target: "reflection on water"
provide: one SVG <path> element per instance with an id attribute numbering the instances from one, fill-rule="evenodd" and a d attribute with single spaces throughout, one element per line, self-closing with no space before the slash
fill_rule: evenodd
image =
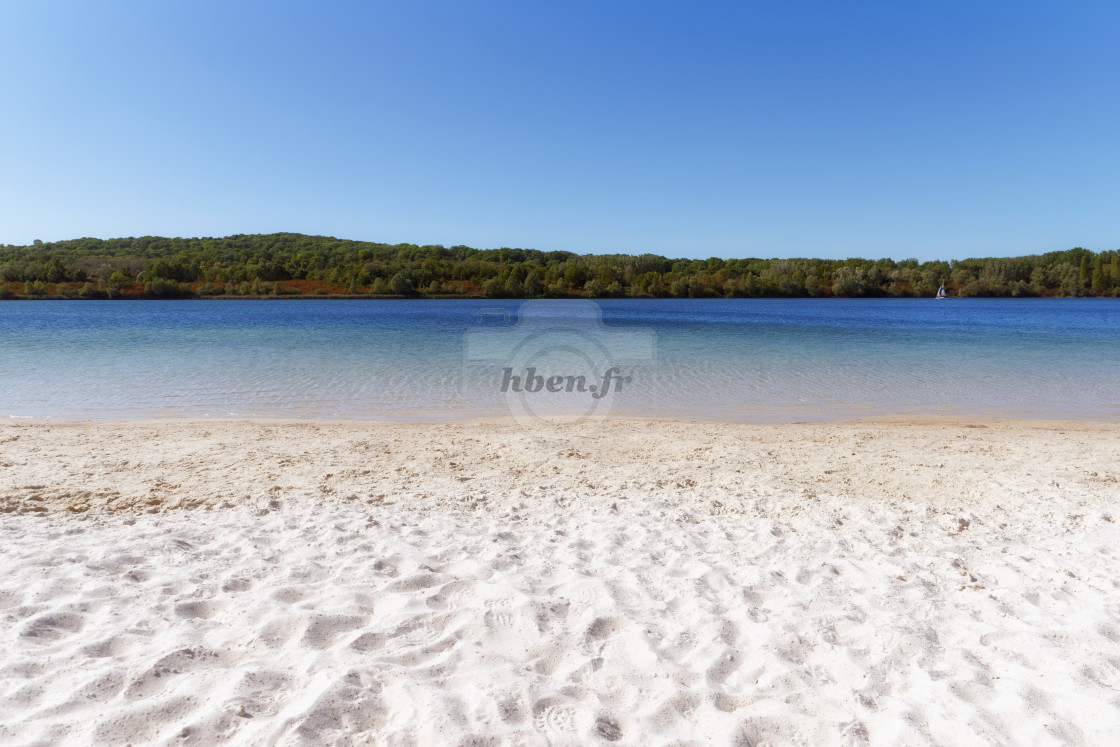
<path id="1" fill-rule="evenodd" d="M 817 420 L 915 411 L 1120 420 L 1120 302 L 1109 300 L 875 300 L 601 300 L 606 327 L 652 329 L 656 336 L 654 359 L 626 365 L 632 380 L 612 400 L 613 413 L 758 421 Z M 464 359 L 464 332 L 481 325 L 502 329 L 505 309 L 515 324 L 520 301 L 330 301 L 0 302 L 0 417 L 121 418 L 143 416 L 251 416 L 441 420 L 505 412 L 508 404 L 500 390 L 503 365 Z M 554 324 L 565 325 L 562 304 Z"/>

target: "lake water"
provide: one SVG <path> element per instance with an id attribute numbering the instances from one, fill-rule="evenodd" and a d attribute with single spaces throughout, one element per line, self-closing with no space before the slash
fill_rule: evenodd
<path id="1" fill-rule="evenodd" d="M 480 415 L 550 413 L 582 408 L 604 413 L 767 422 L 839 419 L 882 414 L 922 413 L 1120 420 L 1120 301 L 1099 299 L 744 300 L 614 300 L 544 303 L 519 315 L 521 301 L 376 301 L 372 300 L 0 302 L 0 416 L 77 419 L 185 416 L 237 416 L 443 420 Z M 585 373 L 588 388 L 612 367 L 617 372 L 600 399 L 560 384 Z M 544 383 L 555 374 L 558 391 L 515 392 L 510 375 L 527 384 L 531 366 Z"/>

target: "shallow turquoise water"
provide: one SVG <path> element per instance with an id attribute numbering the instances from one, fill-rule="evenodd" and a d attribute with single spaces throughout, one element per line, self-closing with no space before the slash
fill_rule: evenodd
<path id="1" fill-rule="evenodd" d="M 1120 301 L 1102 299 L 814 300 L 602 300 L 602 327 L 578 316 L 579 302 L 551 302 L 533 327 L 517 324 L 520 301 L 250 301 L 0 302 L 0 417 L 111 418 L 162 416 L 260 416 L 439 420 L 518 409 L 544 413 L 592 404 L 601 412 L 756 421 L 824 420 L 875 414 L 922 412 L 1120 420 Z M 499 391 L 505 367 L 523 378 L 529 364 L 543 374 L 588 372 L 587 381 L 599 381 L 604 369 L 616 364 L 631 380 L 608 398 L 594 402 L 586 395 L 517 395 Z M 480 329 L 498 343 L 480 354 L 463 341 Z"/>

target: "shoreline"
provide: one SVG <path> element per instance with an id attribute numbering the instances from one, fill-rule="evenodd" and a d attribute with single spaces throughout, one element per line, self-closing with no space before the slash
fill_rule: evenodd
<path id="1" fill-rule="evenodd" d="M 868 415 L 843 414 L 831 416 L 821 413 L 795 413 L 799 416 L 820 414 L 823 419 L 754 420 L 705 416 L 670 416 L 659 414 L 644 416 L 631 413 L 584 418 L 575 416 L 541 418 L 547 422 L 587 423 L 596 428 L 609 423 L 704 425 L 751 427 L 875 425 L 943 425 L 954 426 L 1023 425 L 1041 427 L 1052 425 L 1066 427 L 1086 426 L 1120 427 L 1120 413 L 1095 419 L 1067 416 L 1045 417 L 1034 414 L 974 414 L 913 411 Z M 401 418 L 390 419 L 374 416 L 324 417 L 318 416 L 234 415 L 171 415 L 87 417 L 44 415 L 0 415 L 0 428 L 11 425 L 112 425 L 147 424 L 190 425 L 210 423 L 237 423 L 267 425 L 330 425 L 413 427 L 417 428 L 462 425 L 493 425 L 516 424 L 519 420 L 512 414 L 464 414 L 454 417 L 441 416 L 430 420 Z"/>

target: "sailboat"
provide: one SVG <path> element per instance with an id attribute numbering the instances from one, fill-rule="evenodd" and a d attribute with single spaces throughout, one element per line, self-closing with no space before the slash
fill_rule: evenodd
<path id="1" fill-rule="evenodd" d="M 944 284 L 942 284 L 935 297 L 935 298 L 939 299 L 943 299 L 948 298 L 945 289 Z"/>

